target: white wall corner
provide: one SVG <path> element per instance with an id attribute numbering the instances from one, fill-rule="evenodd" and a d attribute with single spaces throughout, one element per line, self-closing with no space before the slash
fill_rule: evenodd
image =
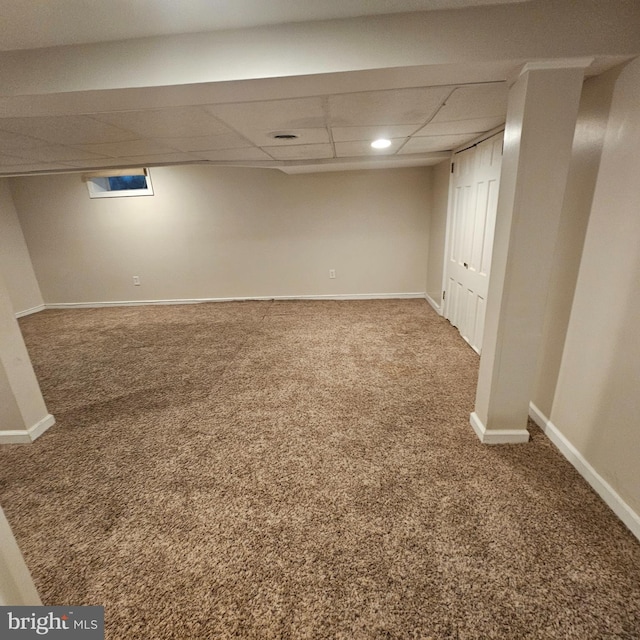
<path id="1" fill-rule="evenodd" d="M 46 416 L 26 430 L 14 430 L 0 431 L 0 444 L 29 444 L 33 442 L 52 426 L 56 423 L 53 415 L 48 414 Z"/>
<path id="2" fill-rule="evenodd" d="M 529 407 L 529 416 L 536 425 L 546 434 L 548 425 L 550 421 L 540 409 L 532 402 L 530 402 Z"/>
<path id="3" fill-rule="evenodd" d="M 487 429 L 475 411 L 470 416 L 470 423 L 479 439 L 482 443 L 491 445 L 496 444 L 517 444 L 529 442 L 529 432 L 525 429 L 501 430 L 493 430 Z"/>
<path id="4" fill-rule="evenodd" d="M 425 293 L 425 298 L 428 303 L 436 312 L 439 316 L 442 316 L 443 314 L 442 306 L 437 303 L 428 293 Z"/>
<path id="5" fill-rule="evenodd" d="M 543 414 L 535 404 L 531 401 L 529 411 L 530 417 L 543 431 L 555 446 L 629 529 L 636 538 L 640 541 L 640 515 L 631 508 L 605 479 L 601 477 L 585 458 L 551 421 L 548 417 Z"/>

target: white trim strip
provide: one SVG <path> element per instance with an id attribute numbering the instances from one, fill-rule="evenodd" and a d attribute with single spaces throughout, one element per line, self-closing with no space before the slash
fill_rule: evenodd
<path id="1" fill-rule="evenodd" d="M 88 308 L 157 305 L 168 305 L 195 304 L 213 302 L 257 301 L 280 300 L 358 300 L 381 299 L 413 299 L 426 297 L 424 292 L 406 293 L 370 294 L 345 294 L 274 296 L 228 297 L 220 298 L 178 299 L 156 300 L 142 300 L 95 302 L 55 303 L 45 303 L 45 309 Z"/>
<path id="2" fill-rule="evenodd" d="M 493 129 L 483 133 L 473 139 L 454 149 L 451 161 L 455 163 L 455 155 L 463 152 L 505 131 L 505 124 L 501 124 Z M 445 255 L 445 265 L 447 259 Z"/>
<path id="3" fill-rule="evenodd" d="M 580 58 L 563 58 L 540 60 L 533 61 L 525 63 L 520 72 L 520 76 L 529 71 L 564 69 L 571 69 L 575 68 L 582 69 L 586 69 L 590 67 L 596 59 L 593 57 L 584 57 Z"/>
<path id="4" fill-rule="evenodd" d="M 55 424 L 55 419 L 53 415 L 49 414 L 26 430 L 14 430 L 0 431 L 0 444 L 30 444 L 43 434 L 45 431 Z"/>
<path id="5" fill-rule="evenodd" d="M 538 427 L 546 434 L 547 427 L 549 423 L 549 419 L 545 415 L 533 402 L 529 402 L 529 416 Z"/>
<path id="6" fill-rule="evenodd" d="M 441 306 L 437 304 L 433 298 L 427 294 L 425 293 L 424 297 L 432 308 L 434 309 L 439 316 L 443 316 L 443 311 Z"/>
<path id="7" fill-rule="evenodd" d="M 20 318 L 26 316 L 45 310 L 46 306 L 43 304 L 24 310 L 15 313 L 15 318 Z"/>
<path id="8" fill-rule="evenodd" d="M 640 515 L 633 510 L 614 489 L 591 465 L 585 458 L 551 421 L 532 401 L 529 410 L 529 416 L 543 431 L 551 441 L 580 474 L 628 528 L 636 538 L 640 541 Z"/>
<path id="9" fill-rule="evenodd" d="M 488 445 L 499 444 L 517 444 L 529 442 L 529 433 L 526 429 L 520 430 L 488 430 L 474 411 L 470 416 L 470 423 L 481 442 Z"/>

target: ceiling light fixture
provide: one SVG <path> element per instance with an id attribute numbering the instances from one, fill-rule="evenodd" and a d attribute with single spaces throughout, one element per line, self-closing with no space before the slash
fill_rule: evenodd
<path id="1" fill-rule="evenodd" d="M 275 133 L 271 134 L 271 137 L 278 140 L 294 140 L 298 138 L 298 135 L 292 133 L 288 133 L 282 132 L 284 133 Z"/>
<path id="2" fill-rule="evenodd" d="M 375 140 L 371 143 L 371 147 L 375 149 L 383 149 L 387 148 L 391 146 L 391 140 L 383 138 Z"/>

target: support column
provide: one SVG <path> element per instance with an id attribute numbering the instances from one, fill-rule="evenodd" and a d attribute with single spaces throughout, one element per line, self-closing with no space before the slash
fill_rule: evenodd
<path id="1" fill-rule="evenodd" d="M 23 339 L 13 309 L 5 283 L 0 276 L 0 444 L 13 443 L 30 443 L 56 422 L 48 412 Z"/>
<path id="2" fill-rule="evenodd" d="M 42 604 L 28 569 L 2 509 L 0 507 L 0 606 L 38 606 Z"/>
<path id="3" fill-rule="evenodd" d="M 475 408 L 471 416 L 471 424 L 482 442 L 490 444 L 526 442 L 529 437 L 526 424 L 543 329 L 545 304 L 571 155 L 572 145 L 585 69 L 592 60 L 536 62 L 527 64 L 511 87 L 509 93 L 503 157 L 487 308 Z"/>

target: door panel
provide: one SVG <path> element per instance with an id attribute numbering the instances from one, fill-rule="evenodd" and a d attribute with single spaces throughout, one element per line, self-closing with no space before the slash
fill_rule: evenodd
<path id="1" fill-rule="evenodd" d="M 493 180 L 489 183 L 489 190 L 487 206 L 487 214 L 485 222 L 485 227 L 484 236 L 489 239 L 483 243 L 483 248 L 482 257 L 480 261 L 480 272 L 488 277 L 490 270 L 493 245 L 493 239 L 498 199 L 499 179 Z"/>
<path id="2" fill-rule="evenodd" d="M 449 236 L 450 247 L 448 252 L 445 304 L 445 316 L 460 332 L 463 337 L 477 352 L 481 351 L 491 259 L 502 154 L 502 132 L 468 150 L 459 153 L 454 156 L 454 171 L 452 177 L 452 194 L 453 200 Z"/>

